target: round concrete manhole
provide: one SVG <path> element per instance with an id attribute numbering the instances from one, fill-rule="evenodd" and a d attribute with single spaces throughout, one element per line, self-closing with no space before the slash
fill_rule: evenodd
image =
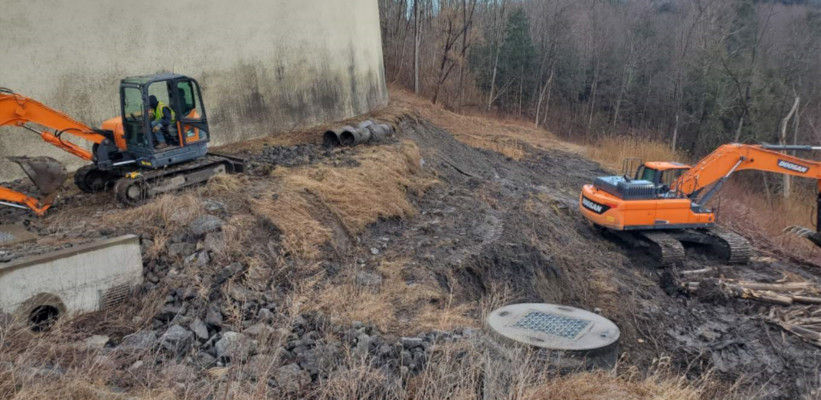
<path id="1" fill-rule="evenodd" d="M 584 310 L 568 306 L 539 303 L 526 303 L 505 306 L 493 311 L 487 318 L 488 325 L 500 335 L 521 343 L 556 350 L 591 350 L 605 347 L 617 341 L 620 335 L 618 327 L 611 321 L 597 314 Z"/>

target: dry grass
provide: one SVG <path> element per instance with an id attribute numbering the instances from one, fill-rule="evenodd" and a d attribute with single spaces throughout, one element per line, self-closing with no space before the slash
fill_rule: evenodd
<path id="1" fill-rule="evenodd" d="M 507 116 L 492 116 L 482 113 L 473 113 L 461 114 L 449 111 L 440 105 L 431 104 L 430 101 L 414 95 L 402 87 L 391 86 L 391 107 L 388 111 L 399 113 L 413 112 L 443 128 L 447 129 L 457 140 L 474 147 L 495 151 L 513 159 L 520 160 L 528 156 L 531 148 L 542 150 L 555 149 L 578 153 L 584 149 L 580 146 L 562 141 L 548 131 L 540 127 L 535 127 L 531 121 Z"/>
<path id="2" fill-rule="evenodd" d="M 408 260 L 382 261 L 373 273 L 382 277 L 382 283 L 376 287 L 363 286 L 356 281 L 357 270 L 348 271 L 336 282 L 321 284 L 318 280 L 310 284 L 303 296 L 311 301 L 309 309 L 321 311 L 344 324 L 354 321 L 366 322 L 378 327 L 381 331 L 406 335 L 435 329 L 448 330 L 458 327 L 476 326 L 475 319 L 468 316 L 472 310 L 467 304 L 453 305 L 451 296 L 442 290 L 433 277 L 418 279 L 409 284 L 403 276 Z"/>
<path id="3" fill-rule="evenodd" d="M 354 235 L 360 232 L 369 224 L 382 218 L 407 217 L 414 214 L 415 210 L 406 197 L 408 192 L 420 193 L 436 182 L 421 173 L 419 149 L 410 141 L 393 146 L 366 147 L 355 157 L 360 164 L 355 167 L 336 167 L 323 164 L 297 168 L 277 168 L 271 173 L 278 185 L 271 192 L 252 202 L 255 213 L 271 220 L 284 234 L 284 247 L 294 254 L 307 258 L 318 256 L 319 246 L 331 239 L 338 229 L 340 234 Z"/>
<path id="4" fill-rule="evenodd" d="M 629 158 L 637 158 L 645 162 L 650 161 L 680 161 L 684 162 L 688 161 L 688 157 L 683 154 L 672 151 L 668 145 L 664 143 L 645 139 L 637 137 L 623 136 L 613 136 L 604 138 L 598 142 L 591 145 L 587 148 L 586 156 L 593 160 L 600 162 L 604 167 L 616 172 L 620 171 L 622 167 L 622 161 Z"/>
<path id="5" fill-rule="evenodd" d="M 806 239 L 784 232 L 785 228 L 791 226 L 803 226 L 811 229 L 815 228 L 815 194 L 807 190 L 795 190 L 787 201 L 778 195 L 769 198 L 759 189 L 734 181 L 729 181 L 711 204 L 716 211 L 719 223 L 729 227 L 751 239 L 755 244 L 769 250 L 797 257 L 821 266 L 821 251 L 812 243 Z"/>

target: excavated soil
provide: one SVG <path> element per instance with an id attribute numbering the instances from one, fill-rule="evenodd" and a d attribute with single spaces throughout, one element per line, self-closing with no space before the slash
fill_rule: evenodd
<path id="1" fill-rule="evenodd" d="M 622 331 L 619 347 L 623 362 L 645 369 L 665 358 L 681 372 L 693 378 L 710 371 L 729 385 L 738 381 L 757 398 L 790 399 L 808 395 L 820 385 L 821 350 L 772 325 L 763 318 L 773 306 L 725 297 L 708 291 L 694 297 L 678 289 L 676 270 L 660 270 L 648 255 L 602 237 L 577 211 L 578 190 L 595 176 L 608 174 L 596 163 L 569 152 L 528 149 L 531 155 L 519 162 L 494 152 L 469 147 L 429 122 L 408 115 L 396 120 L 398 139 L 415 141 L 422 155 L 422 170 L 439 181 L 424 193 L 407 194 L 418 213 L 410 217 L 379 220 L 354 237 L 343 233 L 323 249 L 320 259 L 324 279 L 332 284 L 345 278 L 344 269 L 356 266 L 364 280 L 382 281 L 377 267 L 382 263 L 402 260 L 401 274 L 406 284 L 434 281 L 455 305 L 466 305 L 477 329 L 482 326 L 482 302 L 492 298 L 498 303 L 529 302 L 563 303 L 596 311 L 615 322 Z M 233 362 L 219 355 L 216 344 L 230 331 L 246 329 L 262 322 L 275 327 L 294 282 L 310 278 L 310 272 L 291 274 L 271 292 L 250 286 L 239 287 L 233 277 L 246 272 L 248 265 L 215 265 L 199 251 L 210 239 L 182 234 L 170 237 L 166 246 L 178 255 L 145 255 L 147 282 L 141 293 L 168 292 L 164 307 L 147 330 L 163 338 L 174 325 L 186 332 L 193 320 L 205 319 L 203 339 L 190 341 L 185 349 L 174 348 L 172 354 L 193 354 L 183 362 L 202 367 Z M 410 328 L 394 332 L 381 332 L 366 323 L 339 324 L 310 322 L 329 317 L 310 314 L 294 330 L 283 345 L 285 372 L 308 375 L 306 385 L 321 384 L 323 352 L 333 360 L 337 348 L 348 347 L 378 355 L 397 374 L 414 373 L 426 359 L 424 350 L 437 334 Z M 28 225 L 31 230 L 57 238 L 98 237 L 128 232 L 128 227 L 101 226 L 100 217 L 112 207 L 105 194 L 88 195 L 74 191 L 58 203 L 45 222 L 16 211 L 4 211 L 3 218 Z M 257 186 L 277 166 L 290 167 L 320 163 L 346 169 L 357 165 L 358 148 L 326 149 L 315 143 L 284 147 L 271 147 L 243 155 L 251 161 L 250 175 Z M 769 257 L 756 257 L 748 266 L 728 266 L 698 249 L 691 249 L 685 269 L 714 268 L 710 276 L 764 281 L 782 278 L 785 273 L 818 283 L 821 279 L 821 269 Z M 182 258 L 201 267 L 195 288 L 179 276 Z M 231 306 L 228 297 L 243 297 L 240 321 L 222 321 Z M 124 337 L 133 333 L 99 329 L 96 333 L 110 335 L 113 350 L 123 346 Z M 280 238 L 277 227 L 260 222 L 254 228 L 254 235 Z M 213 214 L 224 220 L 231 218 L 231 204 L 215 206 Z M 461 330 L 445 333 L 449 340 L 460 340 L 473 334 Z M 408 325 L 412 327 L 413 305 L 408 305 Z M 146 250 L 154 238 L 143 236 Z M 129 378 L 117 384 L 129 387 Z M 191 293 L 205 290 L 205 297 Z"/>

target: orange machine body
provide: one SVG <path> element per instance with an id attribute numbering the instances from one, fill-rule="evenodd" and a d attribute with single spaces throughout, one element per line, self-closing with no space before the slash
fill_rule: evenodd
<path id="1" fill-rule="evenodd" d="M 124 151 L 127 150 L 127 145 L 124 134 L 124 130 L 123 126 L 122 117 L 118 116 L 119 117 L 114 117 L 104 121 L 101 125 L 101 129 L 107 131 L 113 132 L 114 140 L 115 144 L 117 148 Z"/>
<path id="2" fill-rule="evenodd" d="M 586 218 L 595 224 L 615 230 L 656 229 L 675 229 L 701 227 L 710 227 L 715 221 L 715 215 L 711 212 L 695 212 L 690 199 L 684 198 L 637 200 L 625 200 L 598 188 L 591 184 L 583 185 L 580 201 L 580 210 Z"/>
<path id="3" fill-rule="evenodd" d="M 593 184 L 583 185 L 578 204 L 584 217 L 597 225 L 615 230 L 637 230 L 707 228 L 715 224 L 715 214 L 703 205 L 732 173 L 739 170 L 758 170 L 816 179 L 821 178 L 821 162 L 800 158 L 776 151 L 761 145 L 725 144 L 693 166 L 669 162 L 646 162 L 633 180 L 616 177 L 601 177 Z M 675 169 L 683 173 L 667 186 L 662 183 L 661 175 Z M 632 192 L 625 190 L 623 194 L 618 189 L 630 185 L 640 186 Z M 647 176 L 656 177 L 655 181 L 641 180 Z M 703 190 L 714 184 L 706 195 L 702 195 Z"/>

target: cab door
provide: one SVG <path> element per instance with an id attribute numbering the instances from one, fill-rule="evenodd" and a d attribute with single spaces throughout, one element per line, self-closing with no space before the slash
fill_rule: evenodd
<path id="1" fill-rule="evenodd" d="M 143 154 L 151 151 L 153 147 L 153 142 L 148 129 L 149 120 L 145 98 L 141 87 L 136 85 L 121 85 L 121 109 L 124 139 L 129 151 L 135 154 Z"/>
<path id="2" fill-rule="evenodd" d="M 180 142 L 182 146 L 209 141 L 209 129 L 198 83 L 192 79 L 180 79 L 175 81 L 172 86 L 171 94 L 176 110 L 178 110 L 177 119 L 177 130 L 180 136 Z"/>

